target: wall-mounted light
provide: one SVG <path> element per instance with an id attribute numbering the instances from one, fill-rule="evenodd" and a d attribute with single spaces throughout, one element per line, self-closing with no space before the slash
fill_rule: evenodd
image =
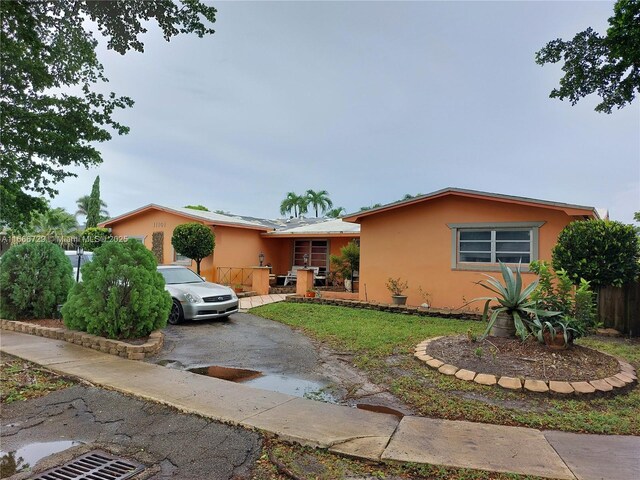
<path id="1" fill-rule="evenodd" d="M 263 267 L 264 259 L 265 261 L 265 256 L 263 252 L 260 252 L 258 256 L 259 262 L 259 266 L 262 267 Z"/>
<path id="2" fill-rule="evenodd" d="M 309 264 L 309 255 L 305 253 L 303 256 L 304 267 L 307 268 Z"/>

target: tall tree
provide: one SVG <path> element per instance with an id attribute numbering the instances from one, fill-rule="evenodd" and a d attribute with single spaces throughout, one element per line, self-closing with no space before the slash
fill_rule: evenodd
<path id="1" fill-rule="evenodd" d="M 574 106 L 582 97 L 595 93 L 603 99 L 594 109 L 599 112 L 611 113 L 613 107 L 622 108 L 634 100 L 636 93 L 640 92 L 640 0 L 618 0 L 614 6 L 614 15 L 608 19 L 609 27 L 605 36 L 601 36 L 591 28 L 576 34 L 571 41 L 553 40 L 536 53 L 536 62 L 541 65 L 565 61 L 562 69 L 565 73 L 560 82 L 560 87 L 552 90 L 550 97 L 562 100 L 568 98 Z"/>
<path id="2" fill-rule="evenodd" d="M 53 197 L 57 192 L 54 185 L 75 174 L 68 170 L 70 166 L 88 167 L 102 163 L 102 157 L 95 144 L 111 140 L 111 133 L 126 134 L 130 129 L 113 119 L 115 110 L 133 106 L 131 98 L 99 92 L 107 81 L 96 53 L 97 42 L 93 32 L 100 32 L 107 40 L 107 47 L 123 55 L 130 50 L 143 51 L 144 47 L 139 35 L 146 33 L 149 20 L 155 20 L 167 41 L 181 33 L 194 33 L 200 37 L 214 32 L 202 22 L 215 22 L 216 9 L 198 0 L 114 1 L 61 0 L 31 1 L 0 1 L 0 77 L 0 128 L 2 135 L 0 146 L 0 195 L 1 199 L 0 226 L 8 226 L 17 231 L 24 229 L 34 211 L 45 212 L 47 205 L 43 196 Z"/>
<path id="3" fill-rule="evenodd" d="M 71 214 L 62 208 L 58 208 L 48 209 L 44 212 L 38 212 L 33 215 L 29 226 L 27 230 L 31 233 L 47 236 L 61 236 L 69 234 L 77 229 L 77 223 L 74 215 Z"/>
<path id="4" fill-rule="evenodd" d="M 82 216 L 86 216 L 88 212 L 88 207 L 89 203 L 90 195 L 84 195 L 76 200 L 77 209 L 75 213 L 75 217 Z M 107 205 L 104 201 L 100 200 L 100 215 L 101 221 L 109 218 L 109 214 L 106 209 Z"/>
<path id="5" fill-rule="evenodd" d="M 307 203 L 314 208 L 316 219 L 319 215 L 319 209 L 323 213 L 334 206 L 331 200 L 327 191 L 323 190 L 317 192 L 310 189 L 306 191 L 306 195 Z"/>
<path id="6" fill-rule="evenodd" d="M 330 218 L 340 218 L 344 213 L 345 215 L 346 211 L 344 207 L 336 207 L 326 212 L 326 216 Z"/>
<path id="7" fill-rule="evenodd" d="M 307 213 L 308 209 L 308 204 L 307 197 L 305 196 L 298 195 L 293 192 L 287 192 L 285 199 L 281 202 L 280 209 L 280 213 L 283 215 L 293 213 L 297 219 L 301 214 Z"/>
<path id="8" fill-rule="evenodd" d="M 96 227 L 100 220 L 100 208 L 101 204 L 100 195 L 100 178 L 101 177 L 97 176 L 94 182 L 91 193 L 89 199 L 86 220 L 86 228 L 92 228 Z"/>
<path id="9" fill-rule="evenodd" d="M 192 210 L 206 211 L 210 211 L 208 208 L 202 205 L 198 204 L 199 205 L 187 205 L 183 208 L 193 209 Z"/>

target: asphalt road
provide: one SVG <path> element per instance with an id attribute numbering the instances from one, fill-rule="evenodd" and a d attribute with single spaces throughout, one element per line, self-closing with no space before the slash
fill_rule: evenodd
<path id="1" fill-rule="evenodd" d="M 260 456 L 262 441 L 257 433 L 219 423 L 193 415 L 184 414 L 168 407 L 135 399 L 116 392 L 77 385 L 34 400 L 13 403 L 2 407 L 1 446 L 2 452 L 12 452 L 29 445 L 44 443 L 39 448 L 46 448 L 49 442 L 74 441 L 83 443 L 46 458 L 37 464 L 37 470 L 15 475 L 15 480 L 27 478 L 36 473 L 61 464 L 98 447 L 148 466 L 139 478 L 158 480 L 165 479 L 205 480 L 250 478 L 250 468 Z"/>

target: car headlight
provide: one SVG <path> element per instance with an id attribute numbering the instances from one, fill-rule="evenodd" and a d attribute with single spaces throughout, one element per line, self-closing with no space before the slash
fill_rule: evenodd
<path id="1" fill-rule="evenodd" d="M 236 291 L 231 290 L 231 297 L 233 300 L 237 300 L 238 298 L 235 292 Z"/>
<path id="2" fill-rule="evenodd" d="M 190 303 L 199 303 L 203 300 L 198 296 L 187 292 L 187 293 L 184 294 L 185 299 Z"/>

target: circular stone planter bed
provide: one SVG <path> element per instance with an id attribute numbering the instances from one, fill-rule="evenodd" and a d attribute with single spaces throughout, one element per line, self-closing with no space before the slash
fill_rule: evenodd
<path id="1" fill-rule="evenodd" d="M 0 319 L 0 327 L 5 330 L 41 336 L 64 341 L 110 354 L 133 360 L 143 360 L 158 353 L 162 348 L 164 340 L 164 333 L 159 330 L 152 332 L 148 338 L 135 339 L 124 341 L 110 339 L 78 331 L 68 330 L 60 319 L 47 319 L 19 321 Z"/>
<path id="2" fill-rule="evenodd" d="M 430 367 L 445 375 L 450 375 L 462 380 L 475 382 L 484 385 L 496 385 L 509 390 L 523 390 L 527 392 L 566 394 L 587 394 L 599 392 L 608 392 L 626 387 L 637 381 L 636 371 L 629 363 L 593 349 L 576 345 L 561 351 L 553 351 L 535 341 L 522 342 L 517 339 L 510 339 L 490 337 L 485 340 L 472 342 L 465 336 L 435 337 L 424 341 L 416 347 L 415 356 Z"/>

